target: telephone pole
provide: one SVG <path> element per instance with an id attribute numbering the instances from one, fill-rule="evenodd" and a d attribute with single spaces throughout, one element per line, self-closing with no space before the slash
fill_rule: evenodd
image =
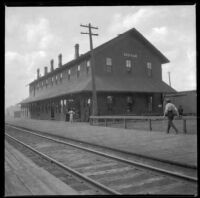
<path id="1" fill-rule="evenodd" d="M 88 34 L 89 36 L 90 43 L 91 57 L 91 66 L 92 82 L 92 115 L 94 116 L 98 115 L 97 100 L 96 88 L 95 79 L 95 62 L 94 58 L 93 47 L 92 36 L 98 36 L 98 34 L 93 34 L 91 30 L 92 29 L 98 29 L 98 27 L 92 27 L 90 23 L 87 25 L 82 25 L 82 24 L 79 26 L 84 27 L 89 29 L 89 32 L 81 32 L 81 34 Z"/>
<path id="2" fill-rule="evenodd" d="M 170 73 L 171 72 L 168 72 L 169 82 L 170 87 L 171 86 Z"/>

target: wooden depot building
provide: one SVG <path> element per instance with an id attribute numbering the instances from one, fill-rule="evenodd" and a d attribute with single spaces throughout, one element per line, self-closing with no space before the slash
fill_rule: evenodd
<path id="1" fill-rule="evenodd" d="M 169 63 L 168 59 L 134 28 L 93 49 L 95 72 L 95 77 L 97 97 L 98 115 L 159 115 L 163 113 L 163 98 L 165 94 L 176 93 L 174 89 L 162 81 L 162 64 Z M 75 59 L 62 65 L 62 55 L 58 55 L 58 67 L 54 70 L 54 61 L 50 60 L 50 72 L 46 66 L 42 77 L 39 68 L 37 71 L 37 79 L 29 84 L 29 97 L 21 102 L 22 111 L 24 116 L 34 119 L 44 119 L 65 120 L 67 111 L 72 108 L 76 113 L 76 119 L 80 121 L 88 121 L 91 114 L 92 101 L 91 53 L 91 51 L 79 56 L 79 45 L 75 44 Z"/>

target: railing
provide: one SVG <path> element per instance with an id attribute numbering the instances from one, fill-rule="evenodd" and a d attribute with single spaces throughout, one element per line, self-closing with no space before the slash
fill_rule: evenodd
<path id="1" fill-rule="evenodd" d="M 158 130 L 162 128 L 162 129 L 167 127 L 167 119 L 163 119 L 163 116 L 90 116 L 90 125 L 98 125 L 107 127 L 109 126 L 114 127 L 118 126 L 118 127 L 127 129 L 128 128 L 134 128 L 135 125 L 139 126 L 138 127 L 138 129 L 144 129 L 151 131 L 157 128 Z M 185 116 L 181 118 L 177 117 L 175 117 L 175 126 L 176 124 L 178 125 L 178 129 L 181 129 L 185 134 L 189 132 L 188 131 L 187 123 L 190 125 L 191 120 L 196 120 L 196 117 L 192 116 Z M 195 128 L 196 121 L 193 125 L 195 126 L 192 128 Z M 154 129 L 153 127 L 152 125 L 154 125 Z M 195 129 L 192 131 L 196 131 Z M 164 120 L 164 124 L 163 122 Z M 182 125 L 181 123 L 182 121 Z M 144 126 L 145 124 L 145 128 Z"/>

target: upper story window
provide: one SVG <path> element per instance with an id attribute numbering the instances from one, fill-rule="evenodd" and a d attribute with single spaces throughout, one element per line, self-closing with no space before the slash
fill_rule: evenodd
<path id="1" fill-rule="evenodd" d="M 34 84 L 33 89 L 33 96 L 35 96 L 35 88 L 36 88 Z"/>
<path id="2" fill-rule="evenodd" d="M 112 72 L 112 59 L 107 57 L 106 60 L 106 71 L 108 72 Z"/>
<path id="3" fill-rule="evenodd" d="M 80 73 L 80 65 L 78 65 L 77 68 L 77 77 L 79 77 Z"/>
<path id="4" fill-rule="evenodd" d="M 70 79 L 71 71 L 69 68 L 68 73 L 68 79 Z"/>
<path id="5" fill-rule="evenodd" d="M 54 78 L 52 77 L 51 76 L 51 82 L 53 86 L 53 84 Z"/>
<path id="6" fill-rule="evenodd" d="M 87 74 L 89 71 L 89 69 L 91 65 L 90 64 L 90 60 L 87 60 L 86 65 Z"/>
<path id="7" fill-rule="evenodd" d="M 46 79 L 46 88 L 48 85 L 48 79 Z"/>
<path id="8" fill-rule="evenodd" d="M 151 62 L 147 62 L 147 74 L 148 76 L 152 76 L 152 66 Z"/>
<path id="9" fill-rule="evenodd" d="M 56 74 L 55 79 L 56 84 L 57 84 L 58 76 Z"/>
<path id="10" fill-rule="evenodd" d="M 62 81 L 63 75 L 64 74 L 60 73 L 60 81 Z"/>
<path id="11" fill-rule="evenodd" d="M 126 60 L 126 68 L 127 72 L 131 72 L 132 66 L 131 60 Z"/>

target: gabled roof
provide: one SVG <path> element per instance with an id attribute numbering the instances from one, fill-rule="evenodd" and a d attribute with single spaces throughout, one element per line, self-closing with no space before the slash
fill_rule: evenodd
<path id="1" fill-rule="evenodd" d="M 121 34 L 118 36 L 99 46 L 94 49 L 94 53 L 96 51 L 102 50 L 103 49 L 109 45 L 111 45 L 117 41 L 129 36 L 132 36 L 138 39 L 139 40 L 151 50 L 161 59 L 162 63 L 162 64 L 167 63 L 170 61 L 152 44 L 140 33 L 134 28 L 133 28 L 129 30 L 122 34 Z"/>
<path id="2" fill-rule="evenodd" d="M 156 80 L 151 78 L 122 78 L 120 79 L 116 76 L 104 76 L 103 78 L 97 77 L 96 78 L 96 90 L 99 92 L 127 92 L 148 93 L 176 93 L 176 91 L 165 83 L 166 82 Z M 89 78 L 83 81 L 74 81 L 74 83 L 64 82 L 63 83 L 63 84 L 58 85 L 56 89 L 50 89 L 40 95 L 35 97 L 31 97 L 24 100 L 20 103 L 28 103 L 47 99 L 54 98 L 59 96 L 87 91 L 91 92 L 92 90 L 92 83 L 91 78 Z"/>
<path id="3" fill-rule="evenodd" d="M 156 47 L 152 44 L 140 33 L 134 28 L 133 28 L 108 41 L 101 45 L 94 48 L 94 53 L 95 53 L 104 49 L 104 48 L 113 44 L 117 41 L 127 37 L 129 36 L 133 36 L 138 39 L 145 45 L 150 49 L 161 59 L 163 65 L 164 64 L 169 62 L 169 61 Z M 40 79 L 37 79 L 31 82 L 29 85 L 35 82 L 46 78 L 47 77 L 57 73 L 66 68 L 68 68 L 87 58 L 91 55 L 91 51 L 89 51 L 83 54 L 79 57 L 70 61 L 69 62 L 64 64 L 61 68 L 57 68 L 51 73 L 49 73 L 45 76 L 40 77 Z"/>

